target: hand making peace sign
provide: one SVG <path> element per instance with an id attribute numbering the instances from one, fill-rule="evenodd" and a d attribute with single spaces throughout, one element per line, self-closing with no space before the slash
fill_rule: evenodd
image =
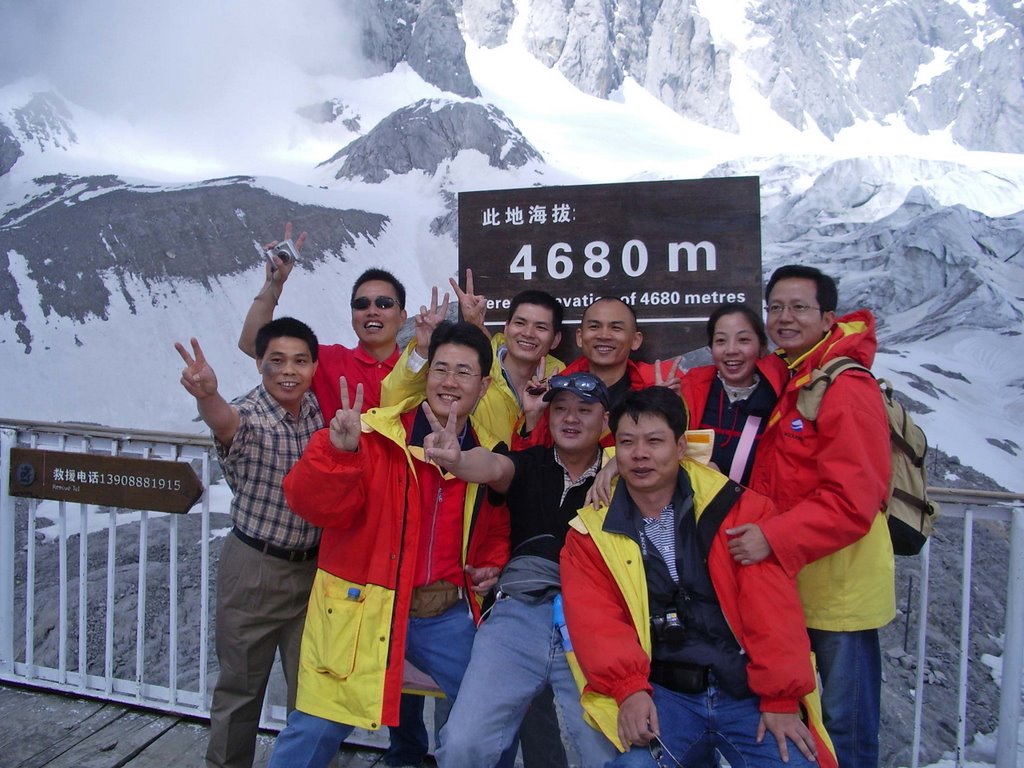
<path id="1" fill-rule="evenodd" d="M 363 383 L 358 383 L 355 392 L 355 399 L 350 408 L 349 401 L 349 392 L 346 378 L 342 376 L 339 382 L 341 405 L 329 425 L 331 444 L 340 451 L 354 452 L 358 449 L 361 430 L 361 415 L 363 400 Z"/>

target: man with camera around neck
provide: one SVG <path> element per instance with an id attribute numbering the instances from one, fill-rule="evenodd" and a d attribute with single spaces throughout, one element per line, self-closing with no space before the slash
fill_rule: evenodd
<path id="1" fill-rule="evenodd" d="M 611 410 L 610 427 L 615 437 L 619 476 L 609 507 L 584 506 L 572 522 L 561 557 L 561 578 L 569 637 L 586 682 L 581 699 L 586 714 L 623 752 L 610 766 L 708 765 L 716 750 L 734 766 L 835 766 L 834 755 L 820 722 L 810 650 L 795 582 L 772 557 L 755 565 L 741 566 L 729 554 L 727 529 L 773 516 L 772 502 L 685 456 L 687 415 L 679 396 L 662 386 L 627 393 Z"/>

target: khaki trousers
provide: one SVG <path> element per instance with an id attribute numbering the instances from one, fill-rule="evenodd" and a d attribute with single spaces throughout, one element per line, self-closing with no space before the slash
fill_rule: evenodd
<path id="1" fill-rule="evenodd" d="M 316 571 L 316 558 L 306 562 L 291 562 L 261 553 L 230 534 L 225 539 L 218 566 L 216 608 L 215 643 L 220 669 L 211 706 L 210 737 L 206 758 L 207 768 L 250 768 L 254 759 L 255 745 L 264 696 L 276 654 L 279 650 L 288 691 L 288 711 L 294 708 L 299 651 L 309 593 Z"/>

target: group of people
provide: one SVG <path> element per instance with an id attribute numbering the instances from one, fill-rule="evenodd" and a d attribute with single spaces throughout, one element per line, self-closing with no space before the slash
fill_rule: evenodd
<path id="1" fill-rule="evenodd" d="M 308 325 L 272 315 L 293 264 L 275 258 L 245 320 L 238 346 L 256 360 L 262 384 L 232 403 L 224 399 L 198 341 L 176 345 L 186 365 L 181 380 L 212 432 L 232 497 L 232 527 L 219 564 L 215 628 L 220 672 L 213 696 L 207 766 L 251 766 L 262 702 L 275 654 L 280 654 L 288 687 L 288 719 L 272 753 L 271 767 L 327 766 L 354 728 L 392 727 L 388 764 L 418 764 L 427 749 L 420 699 L 402 693 L 406 659 L 433 679 L 451 705 L 434 754 L 439 766 L 511 766 L 521 744 L 527 768 L 566 765 L 553 703 L 582 766 L 716 766 L 721 755 L 733 766 L 804 765 L 877 766 L 881 675 L 878 630 L 894 616 L 893 557 L 883 513 L 889 477 L 888 427 L 878 387 L 866 372 L 847 371 L 830 387 L 814 422 L 796 412 L 796 397 L 814 370 L 841 354 L 870 368 L 876 345 L 872 315 L 864 309 L 838 318 L 836 282 L 813 267 L 790 265 L 774 271 L 766 288 L 767 322 L 743 304 L 722 305 L 706 322 L 713 364 L 683 371 L 674 360 L 648 365 L 630 358 L 644 343 L 633 307 L 614 297 L 596 299 L 574 333 L 581 356 L 566 366 L 550 354 L 562 335 L 562 305 L 542 290 L 515 295 L 501 334 L 484 329 L 484 302 L 467 271 L 464 287 L 451 280 L 463 320 L 448 323 L 448 296 L 433 295 L 414 317 L 415 336 L 402 351 L 395 338 L 407 318 L 405 288 L 386 270 L 369 269 L 355 281 L 350 300 L 357 346 L 320 345 Z M 710 463 L 691 457 L 686 432 L 713 430 Z"/>

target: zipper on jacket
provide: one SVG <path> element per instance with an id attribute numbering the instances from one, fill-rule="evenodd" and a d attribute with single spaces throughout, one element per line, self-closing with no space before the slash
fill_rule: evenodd
<path id="1" fill-rule="evenodd" d="M 432 575 L 433 549 L 435 541 L 438 513 L 443 497 L 443 486 L 439 486 L 437 490 L 434 506 L 431 519 L 430 532 L 428 543 L 426 570 L 426 584 L 433 583 Z"/>

